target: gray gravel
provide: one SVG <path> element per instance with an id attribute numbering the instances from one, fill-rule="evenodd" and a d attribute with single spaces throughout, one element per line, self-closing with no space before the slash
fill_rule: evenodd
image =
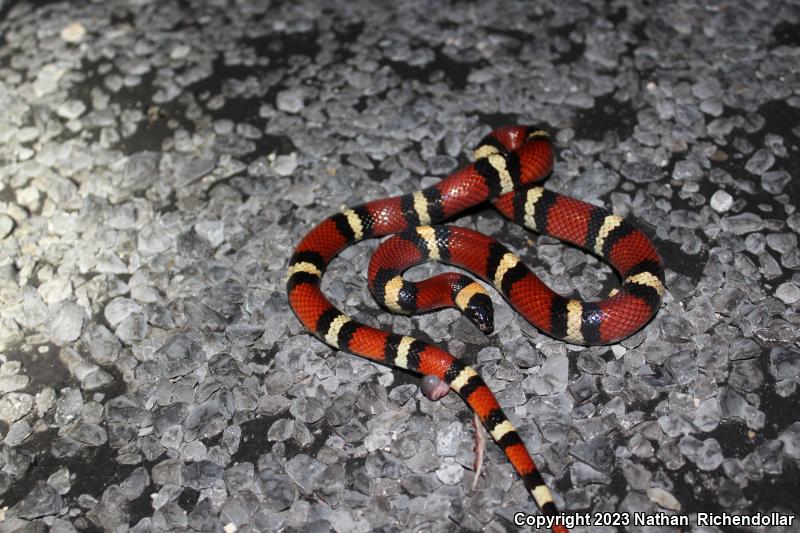
<path id="1" fill-rule="evenodd" d="M 365 275 L 373 240 L 347 249 L 332 265 L 322 285 L 333 300 L 361 320 L 399 333 L 423 335 L 478 366 L 537 459 L 561 507 L 571 511 L 796 513 L 800 431 L 796 413 L 800 367 L 800 184 L 800 8 L 791 2 L 659 5 L 553 2 L 432 4 L 416 0 L 379 7 L 370 2 L 107 2 L 13 3 L 0 3 L 0 529 L 271 531 L 511 531 L 513 512 L 535 508 L 504 456 L 489 442 L 484 470 L 473 491 L 471 417 L 458 397 L 430 402 L 419 393 L 417 378 L 328 348 L 304 332 L 288 307 L 283 281 L 290 250 L 314 224 L 343 206 L 419 189 L 465 163 L 472 145 L 492 128 L 509 123 L 545 123 L 556 139 L 559 157 L 547 187 L 615 210 L 651 235 L 667 263 L 667 291 L 660 313 L 644 330 L 614 347 L 581 348 L 549 339 L 515 315 L 496 297 L 496 333 L 487 339 L 453 310 L 411 318 L 382 313 L 367 293 Z M 524 255 L 536 273 L 556 290 L 590 299 L 601 297 L 617 283 L 609 269 L 593 257 L 529 234 L 486 209 L 457 222 L 495 235 Z M 442 268 L 425 266 L 411 274 L 417 278 Z"/>

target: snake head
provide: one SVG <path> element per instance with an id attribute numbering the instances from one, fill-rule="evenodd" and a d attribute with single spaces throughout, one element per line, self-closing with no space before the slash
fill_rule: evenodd
<path id="1" fill-rule="evenodd" d="M 493 306 L 488 293 L 483 286 L 468 276 L 459 274 L 454 277 L 452 285 L 453 299 L 456 308 L 482 332 L 486 335 L 490 334 L 494 331 Z"/>
<path id="2" fill-rule="evenodd" d="M 470 299 L 466 307 L 461 310 L 463 315 L 471 321 L 480 331 L 486 335 L 490 335 L 494 330 L 493 306 L 488 294 L 475 294 Z"/>

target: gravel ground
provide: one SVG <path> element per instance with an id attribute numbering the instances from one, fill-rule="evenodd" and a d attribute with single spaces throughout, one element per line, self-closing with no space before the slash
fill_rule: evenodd
<path id="1" fill-rule="evenodd" d="M 694 525 L 697 512 L 798 513 L 800 430 L 797 413 L 800 360 L 800 183 L 800 8 L 796 2 L 642 3 L 633 1 L 512 3 L 342 2 L 128 1 L 0 4 L 0 529 L 67 532 L 76 530 L 511 531 L 514 511 L 535 512 L 533 503 L 503 455 L 489 442 L 484 473 L 472 490 L 473 430 L 464 402 L 452 395 L 433 403 L 420 395 L 417 378 L 328 348 L 305 333 L 288 307 L 283 279 L 291 249 L 314 224 L 346 205 L 419 189 L 467 162 L 472 145 L 491 128 L 510 123 L 547 123 L 559 151 L 549 188 L 613 209 L 650 234 L 665 259 L 668 291 L 659 314 L 644 330 L 616 346 L 584 348 L 549 339 L 497 302 L 496 333 L 487 339 L 453 310 L 408 319 L 381 312 L 366 291 L 366 266 L 375 240 L 350 247 L 334 262 L 322 285 L 335 303 L 367 322 L 434 340 L 479 367 L 540 463 L 561 507 L 573 511 L 658 512 L 692 516 L 692 531 L 723 531 Z M 617 283 L 612 271 L 595 258 L 545 237 L 534 237 L 485 208 L 461 217 L 457 223 L 493 234 L 520 252 L 544 280 L 560 292 L 598 299 Z M 673 526 L 628 527 L 628 531 L 676 531 Z M 417 276 L 443 268 L 423 266 Z"/>

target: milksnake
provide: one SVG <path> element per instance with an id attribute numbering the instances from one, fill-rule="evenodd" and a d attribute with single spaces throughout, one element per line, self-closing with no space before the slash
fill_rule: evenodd
<path id="1" fill-rule="evenodd" d="M 664 272 L 660 256 L 648 238 L 620 217 L 595 206 L 533 185 L 549 175 L 553 166 L 553 146 L 546 132 L 533 127 L 509 126 L 494 130 L 482 140 L 474 153 L 475 162 L 449 175 L 435 185 L 410 194 L 372 201 L 337 213 L 318 224 L 302 240 L 289 261 L 287 289 L 290 304 L 303 326 L 327 344 L 369 359 L 440 379 L 465 400 L 509 459 L 544 515 L 558 515 L 554 499 L 521 439 L 478 372 L 439 347 L 422 340 L 363 325 L 337 309 L 320 291 L 321 278 L 328 264 L 342 249 L 365 238 L 396 234 L 380 245 L 369 266 L 369 287 L 380 302 L 390 310 L 407 313 L 456 306 L 485 333 L 491 331 L 491 309 L 488 295 L 482 286 L 463 274 L 446 273 L 415 284 L 402 279 L 403 270 L 428 259 L 453 264 L 473 273 L 496 287 L 519 313 L 540 330 L 556 338 L 578 344 L 609 344 L 630 336 L 647 323 L 659 307 L 664 288 Z M 488 200 L 506 217 L 533 230 L 584 248 L 610 263 L 621 274 L 622 286 L 604 301 L 589 302 L 562 297 L 550 289 L 524 266 L 518 257 L 491 238 L 463 228 L 433 225 Z M 554 525 L 552 532 L 568 531 L 563 525 Z"/>

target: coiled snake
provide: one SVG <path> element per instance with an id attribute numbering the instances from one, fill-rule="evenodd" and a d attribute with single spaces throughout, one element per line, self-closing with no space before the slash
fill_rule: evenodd
<path id="1" fill-rule="evenodd" d="M 548 135 L 540 129 L 522 126 L 508 126 L 494 130 L 481 141 L 474 154 L 476 161 L 422 191 L 365 203 L 324 219 L 301 240 L 289 262 L 287 290 L 291 307 L 304 326 L 327 344 L 363 357 L 440 379 L 465 400 L 518 472 L 544 515 L 558 515 L 551 493 L 518 434 L 477 371 L 440 348 L 422 340 L 363 325 L 337 309 L 322 293 L 319 285 L 328 263 L 345 247 L 366 238 L 397 234 L 380 245 L 369 266 L 369 286 L 376 298 L 390 310 L 406 313 L 456 306 L 485 333 L 492 329 L 490 300 L 482 286 L 465 275 L 448 273 L 415 284 L 400 277 L 405 269 L 430 259 L 461 266 L 496 287 L 519 313 L 540 330 L 556 338 L 579 344 L 610 344 L 630 336 L 647 323 L 659 307 L 664 288 L 664 273 L 661 258 L 649 238 L 622 218 L 596 206 L 534 186 L 552 171 L 554 150 Z M 463 228 L 433 225 L 488 200 L 506 217 L 540 233 L 546 234 L 590 251 L 611 264 L 622 278 L 621 288 L 600 302 L 586 302 L 561 296 L 545 285 L 512 253 L 491 238 Z M 563 525 L 554 525 L 553 532 L 568 531 Z"/>

